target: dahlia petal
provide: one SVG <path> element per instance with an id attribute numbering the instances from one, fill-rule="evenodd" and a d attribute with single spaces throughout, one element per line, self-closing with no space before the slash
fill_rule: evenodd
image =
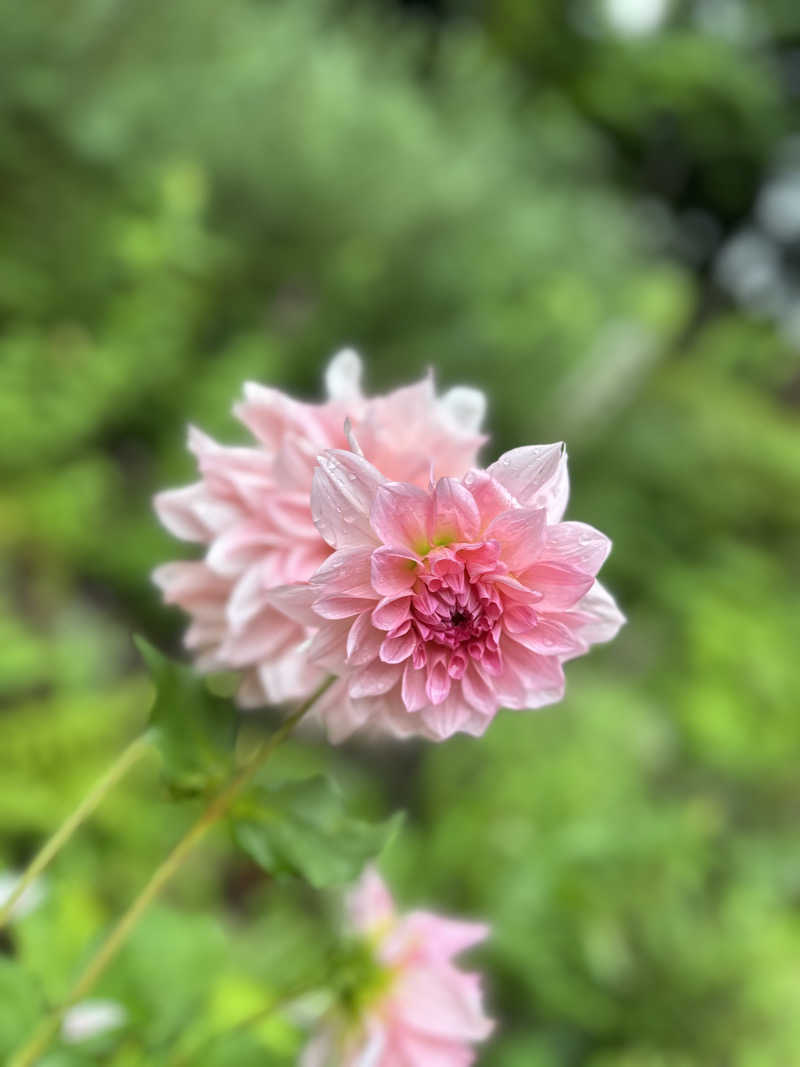
<path id="1" fill-rule="evenodd" d="M 362 401 L 362 395 L 360 386 L 363 368 L 361 358 L 354 349 L 349 347 L 340 350 L 332 357 L 325 372 L 325 384 L 327 393 L 330 400 L 345 404 Z"/>
<path id="2" fill-rule="evenodd" d="M 349 678 L 348 692 L 351 698 L 358 698 L 385 694 L 399 681 L 402 673 L 402 668 L 399 664 L 387 663 L 377 660 L 355 671 Z"/>
<path id="3" fill-rule="evenodd" d="M 469 1047 L 462 1043 L 449 1040 L 443 1040 L 427 1035 L 420 1034 L 405 1026 L 398 1030 L 396 1041 L 396 1051 L 393 1050 L 391 1060 L 381 1060 L 380 1067 L 470 1067 L 475 1061 L 475 1055 Z"/>
<path id="4" fill-rule="evenodd" d="M 426 683 L 426 693 L 429 701 L 433 706 L 441 705 L 447 698 L 450 692 L 452 681 L 448 673 L 446 663 L 442 658 L 428 666 L 428 671 Z"/>
<path id="5" fill-rule="evenodd" d="M 546 531 L 543 558 L 569 564 L 586 573 L 594 575 L 601 568 L 611 549 L 611 540 L 590 525 L 579 522 L 562 522 L 548 527 Z"/>
<path id="6" fill-rule="evenodd" d="M 553 655 L 543 655 L 535 653 L 525 648 L 513 639 L 507 637 L 504 641 L 503 649 L 504 671 L 499 683 L 515 688 L 511 678 L 514 674 L 524 693 L 513 701 L 504 699 L 507 706 L 519 709 L 535 709 L 558 701 L 563 698 L 565 683 L 563 668 L 560 657 Z"/>
<path id="7" fill-rule="evenodd" d="M 409 617 L 411 601 L 411 597 L 407 595 L 384 597 L 373 610 L 371 617 L 373 625 L 382 630 L 389 631 L 393 630 L 402 624 Z"/>
<path id="8" fill-rule="evenodd" d="M 438 401 L 438 407 L 444 423 L 456 431 L 468 435 L 479 433 L 486 412 L 487 402 L 485 394 L 480 390 L 471 387 L 457 386 L 447 391 Z"/>
<path id="9" fill-rule="evenodd" d="M 365 611 L 357 617 L 351 625 L 348 635 L 346 649 L 347 663 L 352 666 L 362 666 L 371 662 L 378 657 L 380 647 L 385 635 L 383 631 L 376 629 L 372 624 L 369 611 Z"/>
<path id="10" fill-rule="evenodd" d="M 280 613 L 273 606 L 269 605 L 248 619 L 247 623 L 233 632 L 229 626 L 220 647 L 220 656 L 232 667 L 237 668 L 284 654 L 304 640 L 305 632 L 297 623 Z"/>
<path id="11" fill-rule="evenodd" d="M 496 540 L 501 545 L 501 557 L 512 572 L 523 570 L 539 559 L 545 541 L 546 513 L 544 509 L 538 509 L 522 507 L 501 513 L 492 521 L 485 534 L 486 538 Z"/>
<path id="12" fill-rule="evenodd" d="M 423 946 L 424 955 L 440 962 L 446 962 L 487 939 L 491 931 L 490 926 L 484 923 L 457 920 L 420 910 L 408 913 L 398 924 L 398 933 L 402 932 L 403 938 L 406 944 Z"/>
<path id="13" fill-rule="evenodd" d="M 428 705 L 428 698 L 426 690 L 426 671 L 421 668 L 416 670 L 412 663 L 407 663 L 403 672 L 401 693 L 404 706 L 408 712 L 416 712 Z"/>
<path id="14" fill-rule="evenodd" d="M 448 965 L 411 967 L 401 975 L 393 1001 L 399 1018 L 416 1033 L 458 1041 L 482 1041 L 492 1033 L 494 1023 L 483 1014 L 479 990 L 474 981 L 467 981 L 469 976 Z"/>
<path id="15" fill-rule="evenodd" d="M 222 576 L 235 577 L 264 557 L 268 549 L 274 545 L 275 539 L 262 526 L 255 523 L 240 523 L 215 538 L 206 555 L 206 561 L 211 570 Z"/>
<path id="16" fill-rule="evenodd" d="M 363 597 L 335 594 L 319 596 L 313 601 L 313 608 L 317 615 L 326 620 L 337 620 L 349 618 L 368 610 L 375 602 Z M 319 625 L 319 618 L 316 623 Z"/>
<path id="17" fill-rule="evenodd" d="M 512 508 L 516 505 L 515 499 L 504 486 L 485 471 L 474 469 L 470 469 L 462 481 L 471 494 L 479 510 L 482 528 L 486 528 L 493 519 L 501 513 Z"/>
<path id="18" fill-rule="evenodd" d="M 270 704 L 280 704 L 290 700 L 302 699 L 311 695 L 324 679 L 324 674 L 309 662 L 307 645 L 293 646 L 290 651 L 277 658 L 260 663 L 257 668 L 258 678 Z"/>
<path id="19" fill-rule="evenodd" d="M 409 631 L 399 636 L 387 636 L 382 643 L 379 654 L 382 661 L 386 663 L 401 663 L 408 659 L 417 643 L 417 637 L 415 631 Z"/>
<path id="20" fill-rule="evenodd" d="M 370 511 L 380 486 L 385 482 L 384 476 L 362 457 L 347 451 L 335 449 L 323 452 L 319 457 L 317 467 L 314 472 L 311 494 L 311 509 L 314 523 L 323 539 L 334 548 L 360 547 L 375 544 L 375 537 L 370 522 Z"/>
<path id="21" fill-rule="evenodd" d="M 206 542 L 213 536 L 213 532 L 198 514 L 197 510 L 198 504 L 209 503 L 208 491 L 202 481 L 185 487 L 159 492 L 154 498 L 154 507 L 161 522 L 171 534 L 181 539 L 196 542 Z"/>
<path id="22" fill-rule="evenodd" d="M 578 636 L 564 623 L 546 616 L 540 616 L 532 628 L 519 632 L 513 632 L 512 637 L 516 642 L 529 650 L 545 656 L 577 654 L 585 648 Z"/>
<path id="23" fill-rule="evenodd" d="M 374 597 L 371 579 L 371 549 L 358 547 L 337 550 L 325 560 L 312 577 L 311 584 L 320 589 L 324 588 L 327 593 L 338 593 L 354 597 Z"/>
<path id="24" fill-rule="evenodd" d="M 229 591 L 229 583 L 221 579 L 210 571 L 204 561 L 177 561 L 160 565 L 152 573 L 152 580 L 163 591 L 165 603 L 177 603 L 195 612 L 200 611 L 205 607 L 216 612 L 220 611 Z"/>
<path id="25" fill-rule="evenodd" d="M 244 572 L 234 585 L 227 604 L 226 617 L 231 628 L 235 631 L 244 627 L 255 615 L 266 607 L 269 602 L 268 597 L 268 589 L 263 580 L 262 567 L 257 564 Z"/>
<path id="26" fill-rule="evenodd" d="M 382 596 L 390 596 L 406 592 L 415 583 L 420 560 L 409 550 L 382 547 L 373 552 L 371 558 L 371 583 L 374 590 Z"/>
<path id="27" fill-rule="evenodd" d="M 581 640 L 589 644 L 607 642 L 614 638 L 626 620 L 613 597 L 600 582 L 595 581 L 588 593 L 574 606 L 587 619 L 578 627 L 578 634 Z"/>
<path id="28" fill-rule="evenodd" d="M 547 445 L 524 446 L 507 452 L 488 468 L 488 473 L 510 492 L 513 497 L 523 506 L 546 509 L 549 522 L 554 523 L 560 520 L 565 509 L 569 493 L 566 452 L 562 442 Z"/>
<path id="29" fill-rule="evenodd" d="M 369 701 L 351 701 L 347 690 L 348 688 L 346 679 L 337 679 L 315 704 L 315 714 L 324 723 L 328 736 L 332 743 L 338 744 L 364 725 L 369 714 Z"/>
<path id="30" fill-rule="evenodd" d="M 337 670 L 346 657 L 347 638 L 350 627 L 350 621 L 346 619 L 334 623 L 321 629 L 314 635 L 308 648 L 308 658 L 312 662 L 333 671 Z"/>
<path id="31" fill-rule="evenodd" d="M 393 899 L 386 885 L 373 864 L 368 864 L 355 887 L 348 893 L 346 901 L 346 910 L 349 923 L 355 931 L 366 933 L 382 928 L 394 918 L 395 908 Z"/>
<path id="32" fill-rule="evenodd" d="M 279 490 L 290 491 L 300 488 L 308 491 L 311 487 L 318 451 L 312 442 L 295 436 L 285 437 L 275 452 L 272 467 L 272 475 L 275 488 Z"/>
<path id="33" fill-rule="evenodd" d="M 395 548 L 406 548 L 418 555 L 424 555 L 429 549 L 432 512 L 432 502 L 429 494 L 413 485 L 394 482 L 381 485 L 376 492 L 371 513 L 372 528 L 385 545 Z"/>
<path id="34" fill-rule="evenodd" d="M 473 541 L 478 535 L 480 524 L 480 516 L 477 505 L 469 491 L 459 482 L 452 478 L 440 478 L 436 485 L 433 496 L 433 514 L 431 522 L 432 541 L 436 544 L 446 544 L 456 541 Z"/>
<path id="35" fill-rule="evenodd" d="M 573 607 L 587 593 L 594 583 L 594 578 L 570 565 L 540 561 L 521 573 L 518 578 L 525 586 L 541 594 L 540 609 L 556 609 Z"/>
<path id="36" fill-rule="evenodd" d="M 310 405 L 298 402 L 277 390 L 251 381 L 244 384 L 244 400 L 234 406 L 233 413 L 271 453 L 278 449 L 288 431 L 312 442 L 318 451 L 329 446 L 331 442 L 317 411 Z"/>
<path id="37" fill-rule="evenodd" d="M 465 672 L 461 680 L 462 695 L 471 706 L 484 715 L 491 716 L 495 714 L 498 708 L 498 700 L 493 688 L 480 672 L 473 662 Z"/>
<path id="38" fill-rule="evenodd" d="M 279 586 L 269 589 L 267 596 L 268 602 L 290 618 L 306 626 L 315 627 L 319 625 L 320 620 L 313 608 L 314 601 L 319 597 L 318 590 L 305 581 L 288 585 Z"/>

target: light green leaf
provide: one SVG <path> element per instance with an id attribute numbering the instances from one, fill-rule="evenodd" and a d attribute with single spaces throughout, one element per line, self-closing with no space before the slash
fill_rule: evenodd
<path id="1" fill-rule="evenodd" d="M 371 823 L 349 815 L 340 791 L 330 780 L 318 775 L 301 781 L 292 781 L 269 787 L 258 787 L 245 795 L 232 816 L 234 838 L 241 848 L 266 870 L 275 875 L 294 875 L 305 879 L 316 889 L 347 884 L 357 878 L 366 863 L 380 854 L 398 828 L 402 815 L 398 814 L 380 823 Z"/>
<path id="2" fill-rule="evenodd" d="M 163 758 L 165 777 L 170 788 L 177 794 L 193 794 L 207 790 L 227 778 L 232 768 L 236 731 L 237 713 L 231 701 L 213 692 L 206 679 L 190 668 L 170 660 L 141 637 L 135 637 L 135 641 L 157 690 L 150 718 L 149 733 Z"/>

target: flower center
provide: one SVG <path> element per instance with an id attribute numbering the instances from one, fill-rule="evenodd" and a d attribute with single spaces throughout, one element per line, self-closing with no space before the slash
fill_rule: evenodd
<path id="1" fill-rule="evenodd" d="M 500 628 L 498 622 L 502 612 L 502 604 L 491 578 L 505 570 L 492 546 L 483 545 L 434 550 L 426 559 L 413 589 L 409 620 L 402 627 L 414 642 L 412 661 L 415 667 L 442 670 L 452 679 L 461 679 L 471 660 L 480 661 L 489 673 L 498 673 L 502 666 L 499 649 Z"/>

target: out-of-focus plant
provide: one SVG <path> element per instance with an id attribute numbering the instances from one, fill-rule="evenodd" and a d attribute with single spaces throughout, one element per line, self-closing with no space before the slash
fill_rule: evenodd
<path id="1" fill-rule="evenodd" d="M 792 323 L 791 130 L 796 124 L 796 12 L 781 2 L 668 3 L 646 32 L 626 36 L 601 4 L 490 4 L 486 33 L 462 15 L 434 25 L 373 3 L 369 16 L 337 5 L 89 5 L 24 5 L 0 14 L 0 691 L 0 864 L 19 871 L 127 740 L 142 730 L 146 691 L 126 634 L 135 629 L 175 649 L 182 621 L 163 612 L 141 578 L 167 551 L 145 505 L 154 488 L 187 480 L 180 425 L 188 418 L 229 440 L 228 401 L 247 378 L 315 388 L 319 354 L 339 340 L 368 347 L 378 386 L 437 363 L 443 384 L 468 379 L 490 388 L 499 449 L 522 440 L 570 440 L 575 510 L 614 538 L 607 576 L 634 624 L 588 671 L 575 664 L 565 709 L 530 724 L 501 715 L 476 758 L 467 739 L 427 753 L 287 744 L 274 758 L 275 777 L 334 776 L 361 816 L 382 819 L 399 803 L 411 812 L 384 865 L 400 895 L 492 918 L 493 1012 L 503 1021 L 484 1058 L 499 1067 L 704 1067 L 717 1058 L 738 1067 L 798 1060 L 796 766 L 800 743 L 796 714 L 797 356 Z M 97 996 L 126 1005 L 126 1027 L 53 1053 L 54 1064 L 156 1063 L 172 1041 L 189 1063 L 295 1063 L 299 1033 L 283 1011 L 234 1030 L 321 973 L 329 936 L 316 893 L 276 885 L 214 835 L 108 971 Z M 55 863 L 43 905 L 16 920 L 0 941 L 0 1048 L 12 1048 L 69 986 L 82 951 L 185 829 L 194 804 L 153 805 L 157 762 L 145 756 Z M 744 234 L 718 267 L 720 242 Z"/>

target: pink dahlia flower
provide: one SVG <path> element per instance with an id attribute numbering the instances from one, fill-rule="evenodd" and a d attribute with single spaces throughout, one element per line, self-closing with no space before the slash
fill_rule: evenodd
<path id="1" fill-rule="evenodd" d="M 484 471 L 471 469 L 461 478 L 443 477 L 428 488 L 389 479 L 364 458 L 349 451 L 329 451 L 321 455 L 312 490 L 312 511 L 320 533 L 334 550 L 308 582 L 274 591 L 271 602 L 316 632 L 309 651 L 312 661 L 339 678 L 320 703 L 334 742 L 365 725 L 398 736 L 417 734 L 439 741 L 459 731 L 480 736 L 500 707 L 534 708 L 560 700 L 564 690 L 563 662 L 586 652 L 593 643 L 612 639 L 624 620 L 612 597 L 594 578 L 610 550 L 610 540 L 589 525 L 561 521 L 568 494 L 567 463 L 562 444 L 515 448 Z"/>
<path id="2" fill-rule="evenodd" d="M 471 1046 L 487 1038 L 494 1026 L 483 1010 L 479 975 L 460 971 L 452 961 L 455 956 L 485 939 L 489 931 L 486 925 L 453 920 L 420 910 L 398 917 L 386 886 L 374 869 L 368 869 L 348 900 L 351 932 L 366 939 L 376 967 L 374 990 L 358 991 L 356 1010 L 333 1010 L 325 1019 L 319 1032 L 302 1054 L 300 1067 L 470 1067 L 476 1056 Z"/>
<path id="3" fill-rule="evenodd" d="M 174 536 L 207 546 L 203 560 L 167 563 L 153 573 L 167 603 L 180 605 L 192 618 L 184 640 L 202 670 L 239 670 L 244 673 L 238 701 L 247 707 L 307 696 L 324 676 L 319 667 L 309 664 L 304 643 L 310 632 L 275 609 L 267 597 L 273 586 L 307 580 L 332 552 L 311 521 L 310 496 L 314 466 L 321 450 L 348 445 L 344 422 L 348 419 L 365 454 L 395 479 L 426 485 L 432 456 L 449 473 L 460 475 L 471 465 L 484 439 L 478 431 L 486 403 L 481 392 L 458 387 L 437 399 L 431 378 L 381 397 L 365 398 L 360 390 L 361 362 L 355 353 L 346 349 L 334 357 L 326 372 L 328 402 L 317 405 L 301 403 L 274 389 L 249 382 L 234 412 L 257 439 L 250 447 L 224 447 L 193 427 L 189 429 L 189 447 L 197 459 L 201 479 L 193 485 L 157 494 L 154 505 L 162 522 Z"/>

